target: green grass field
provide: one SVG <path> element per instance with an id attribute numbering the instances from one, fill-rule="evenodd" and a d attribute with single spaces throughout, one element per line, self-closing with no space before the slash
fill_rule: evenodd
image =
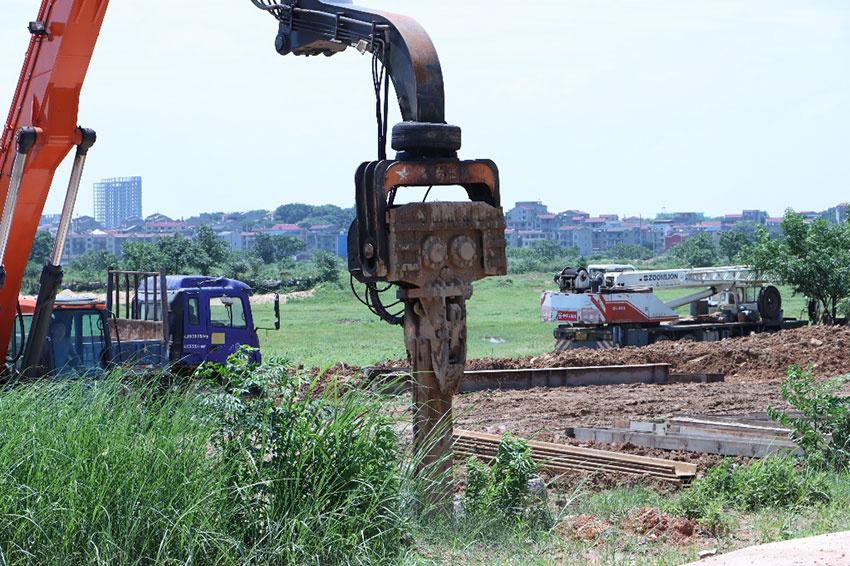
<path id="1" fill-rule="evenodd" d="M 381 361 L 400 359 L 406 356 L 401 328 L 381 321 L 356 300 L 346 285 L 344 289 L 320 288 L 311 298 L 293 299 L 281 305 L 281 331 L 260 331 L 261 348 L 266 355 L 281 355 L 306 366 L 328 366 L 338 361 L 355 365 L 365 365 Z M 553 345 L 554 323 L 544 323 L 539 320 L 540 294 L 543 289 L 555 289 L 551 274 L 539 274 L 494 277 L 477 282 L 474 286 L 474 293 L 468 304 L 468 358 L 533 356 L 550 351 Z M 803 297 L 793 297 L 790 288 L 780 287 L 786 316 L 799 317 L 804 305 Z M 271 304 L 254 306 L 258 326 L 271 326 L 272 308 Z M 658 291 L 658 295 L 663 301 L 687 294 L 694 290 Z M 687 306 L 679 309 L 684 315 L 688 310 Z"/>

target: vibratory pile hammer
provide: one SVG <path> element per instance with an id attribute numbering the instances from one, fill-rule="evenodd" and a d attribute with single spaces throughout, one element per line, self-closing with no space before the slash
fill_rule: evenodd
<path id="1" fill-rule="evenodd" d="M 349 269 L 354 279 L 365 285 L 364 302 L 385 321 L 404 326 L 404 337 L 414 375 L 415 437 L 434 443 L 428 461 L 446 455 L 450 438 L 452 397 L 461 382 L 466 356 L 466 302 L 472 294 L 472 282 L 487 276 L 506 273 L 504 218 L 500 205 L 499 182 L 497 166 L 490 160 L 459 160 L 457 153 L 461 146 L 461 128 L 445 123 L 443 77 L 436 50 L 424 29 L 411 18 L 353 6 L 348 2 L 251 0 L 280 21 L 275 46 L 280 54 L 311 55 L 332 55 L 350 46 L 372 55 L 378 123 L 378 160 L 362 163 L 355 173 L 356 216 L 348 235 Z M 397 194 L 411 187 L 437 187 L 451 185 L 465 188 L 469 202 L 419 202 L 396 205 Z M 395 159 L 386 158 L 387 108 L 390 79 L 395 89 L 403 121 L 391 129 L 391 147 L 398 152 Z M 403 312 L 391 312 L 382 298 L 391 287 L 396 289 L 395 303 L 403 303 Z"/>

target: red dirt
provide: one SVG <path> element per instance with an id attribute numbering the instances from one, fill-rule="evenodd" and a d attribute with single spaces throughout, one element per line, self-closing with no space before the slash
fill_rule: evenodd
<path id="1" fill-rule="evenodd" d="M 582 514 L 563 522 L 561 527 L 564 532 L 570 536 L 589 542 L 596 541 L 607 531 L 613 526 L 610 523 L 591 514 Z"/>
<path id="2" fill-rule="evenodd" d="M 466 369 L 510 369 L 514 368 L 669 363 L 673 372 L 683 373 L 722 373 L 727 376 L 751 380 L 760 380 L 782 377 L 789 366 L 796 364 L 806 366 L 810 364 L 820 376 L 836 376 L 847 372 L 850 365 L 846 359 L 846 352 L 850 351 L 850 327 L 811 326 L 769 334 L 757 334 L 741 338 L 733 338 L 715 342 L 662 342 L 639 348 L 634 347 L 606 350 L 577 349 L 564 352 L 554 352 L 532 357 L 504 359 L 482 358 L 468 361 Z"/>
<path id="3" fill-rule="evenodd" d="M 626 532 L 651 538 L 664 536 L 676 542 L 687 542 L 694 534 L 696 530 L 696 525 L 694 521 L 668 514 L 654 507 L 644 507 L 629 511 L 624 518 Z"/>

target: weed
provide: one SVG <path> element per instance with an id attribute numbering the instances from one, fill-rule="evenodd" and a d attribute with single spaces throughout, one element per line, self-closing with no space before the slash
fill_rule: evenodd
<path id="1" fill-rule="evenodd" d="M 173 563 L 229 564 L 376 563 L 397 561 L 409 547 L 407 499 L 414 483 L 397 444 L 393 421 L 384 411 L 379 397 L 357 392 L 346 393 L 306 391 L 299 377 L 289 376 L 284 365 L 250 364 L 244 352 L 235 354 L 216 374 L 227 386 L 164 388 L 157 384 L 129 384 L 119 377 L 93 382 L 43 382 L 7 390 L 0 399 L 0 559 L 4 564 Z"/>
<path id="2" fill-rule="evenodd" d="M 258 559 L 300 563 L 312 558 L 323 563 L 339 563 L 360 555 L 378 561 L 397 554 L 405 533 L 401 484 L 403 475 L 392 419 L 385 414 L 379 397 L 355 391 L 339 395 L 331 387 L 318 396 L 310 385 L 305 392 L 302 382 L 277 366 L 251 364 L 247 355 L 238 351 L 219 372 L 233 389 L 212 394 L 206 399 L 218 426 L 212 442 L 221 459 L 233 462 L 233 483 L 241 487 L 237 494 L 242 513 L 243 537 Z M 270 547 L 263 541 L 276 541 Z"/>
<path id="3" fill-rule="evenodd" d="M 719 509 L 731 506 L 748 512 L 770 507 L 787 507 L 802 504 L 825 503 L 831 499 L 831 494 L 822 474 L 806 470 L 796 470 L 794 460 L 787 457 L 775 456 L 752 462 L 746 467 L 731 463 L 728 459 L 711 469 L 687 491 L 679 496 L 673 506 L 676 512 L 688 517 L 704 520 L 711 524 L 717 521 Z"/>
<path id="4" fill-rule="evenodd" d="M 531 456 L 531 450 L 524 441 L 505 433 L 501 439 L 493 465 L 488 466 L 471 456 L 467 463 L 467 484 L 464 496 L 464 511 L 466 520 L 478 525 L 487 524 L 504 527 L 521 525 L 531 531 L 547 530 L 552 526 L 553 520 L 544 501 L 529 494 L 529 482 L 536 474 L 538 467 Z"/>
<path id="5" fill-rule="evenodd" d="M 724 507 L 721 501 L 717 500 L 711 500 L 706 503 L 704 508 L 700 510 L 700 517 L 698 521 L 699 525 L 708 533 L 712 536 L 719 538 L 727 535 L 734 529 L 735 522 L 732 516 Z"/>
<path id="6" fill-rule="evenodd" d="M 839 388 L 850 378 L 845 376 L 822 383 L 817 383 L 812 375 L 811 368 L 803 369 L 798 365 L 793 365 L 786 371 L 786 378 L 780 385 L 781 396 L 793 407 L 802 413 L 801 417 L 795 418 L 784 412 L 771 407 L 766 408 L 769 416 L 781 424 L 792 429 L 791 437 L 805 452 L 810 464 L 816 467 L 830 466 L 847 467 L 850 462 L 850 398 L 838 395 Z"/>

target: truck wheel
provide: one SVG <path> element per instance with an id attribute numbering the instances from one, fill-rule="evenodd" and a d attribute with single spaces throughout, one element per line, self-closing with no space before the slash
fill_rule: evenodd
<path id="1" fill-rule="evenodd" d="M 759 313 L 763 320 L 770 321 L 776 320 L 780 317 L 781 311 L 781 295 L 777 288 L 773 286 L 762 287 L 759 293 L 757 304 Z"/>

